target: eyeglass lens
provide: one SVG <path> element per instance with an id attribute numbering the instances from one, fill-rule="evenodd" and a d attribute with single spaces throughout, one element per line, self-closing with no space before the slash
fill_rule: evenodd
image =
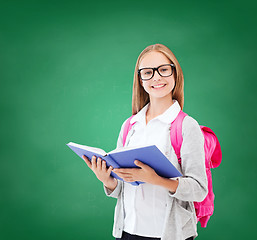
<path id="1" fill-rule="evenodd" d="M 170 65 L 163 65 L 165 66 L 161 66 L 157 68 L 158 70 L 159 75 L 163 77 L 167 77 L 171 75 L 172 75 L 172 66 Z M 144 80 L 148 80 L 152 78 L 154 74 L 154 70 L 151 68 L 145 68 L 140 71 L 141 79 Z"/>

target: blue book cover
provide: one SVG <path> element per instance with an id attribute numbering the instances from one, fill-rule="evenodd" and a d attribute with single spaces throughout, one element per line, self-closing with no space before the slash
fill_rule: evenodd
<path id="1" fill-rule="evenodd" d="M 173 178 L 182 176 L 182 175 L 167 158 L 157 147 L 156 145 L 145 146 L 141 147 L 127 147 L 116 149 L 108 153 L 101 149 L 78 144 L 71 142 L 66 145 L 72 150 L 80 157 L 84 160 L 82 156 L 85 155 L 90 160 L 94 155 L 106 161 L 107 168 L 111 165 L 114 168 L 140 168 L 134 164 L 134 160 L 138 160 L 148 165 L 155 170 L 157 174 L 163 177 L 168 178 Z M 119 179 L 123 181 L 119 176 L 112 172 L 111 175 L 113 177 Z M 138 185 L 144 182 L 135 181 L 129 184 Z"/>

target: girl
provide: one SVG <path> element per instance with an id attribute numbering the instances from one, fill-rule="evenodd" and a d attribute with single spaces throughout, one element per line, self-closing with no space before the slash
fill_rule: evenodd
<path id="1" fill-rule="evenodd" d="M 176 118 L 184 103 L 184 80 L 181 68 L 176 58 L 169 48 L 161 44 L 155 44 L 147 47 L 143 50 L 137 59 L 134 76 L 132 104 L 132 114 L 136 114 L 129 123 L 134 123 L 127 137 L 125 146 L 156 145 L 183 175 L 183 178 L 171 179 L 161 177 L 150 167 L 136 159 L 135 164 L 141 168 L 119 169 L 107 168 L 106 163 L 99 158 L 92 157 L 91 162 L 84 156 L 84 160 L 93 171 L 98 179 L 103 182 L 106 195 L 117 199 L 114 218 L 113 235 L 117 239 L 146 239 L 177 240 L 194 239 L 197 235 L 197 220 L 193 201 L 202 202 L 208 193 L 204 154 L 204 137 L 196 120 L 189 116 L 185 116 L 182 126 L 183 142 L 181 148 L 181 166 L 170 142 L 170 124 Z M 125 120 L 121 127 L 116 148 L 123 147 L 122 140 Z M 110 176 L 111 170 L 121 177 L 125 182 L 116 179 Z M 127 182 L 140 181 L 146 182 L 137 186 L 133 186 Z"/>

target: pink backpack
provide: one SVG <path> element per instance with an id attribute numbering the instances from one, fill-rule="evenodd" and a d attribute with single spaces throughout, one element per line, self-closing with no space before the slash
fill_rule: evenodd
<path id="1" fill-rule="evenodd" d="M 219 166 L 221 162 L 222 156 L 221 148 L 218 140 L 216 136 L 213 131 L 209 128 L 204 126 L 200 126 L 201 129 L 204 136 L 205 141 L 204 145 L 205 155 L 205 159 L 206 171 L 208 183 L 208 193 L 205 199 L 201 202 L 194 202 L 196 212 L 197 220 L 201 222 L 201 227 L 206 227 L 208 221 L 213 213 L 214 209 L 214 195 L 213 191 L 212 182 L 211 168 L 215 168 Z M 182 134 L 182 124 L 184 117 L 188 115 L 181 110 L 175 120 L 171 124 L 171 128 L 170 135 L 171 143 L 177 156 L 179 164 L 181 164 L 180 151 L 183 139 Z M 125 144 L 127 135 L 133 124 L 130 124 L 130 120 L 135 115 L 133 115 L 127 119 L 124 127 L 123 136 L 123 147 Z"/>

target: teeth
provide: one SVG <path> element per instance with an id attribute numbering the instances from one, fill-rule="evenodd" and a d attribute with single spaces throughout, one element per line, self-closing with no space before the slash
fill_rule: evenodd
<path id="1" fill-rule="evenodd" d="M 164 86 L 166 84 L 161 85 L 153 86 L 153 88 L 160 88 Z"/>

